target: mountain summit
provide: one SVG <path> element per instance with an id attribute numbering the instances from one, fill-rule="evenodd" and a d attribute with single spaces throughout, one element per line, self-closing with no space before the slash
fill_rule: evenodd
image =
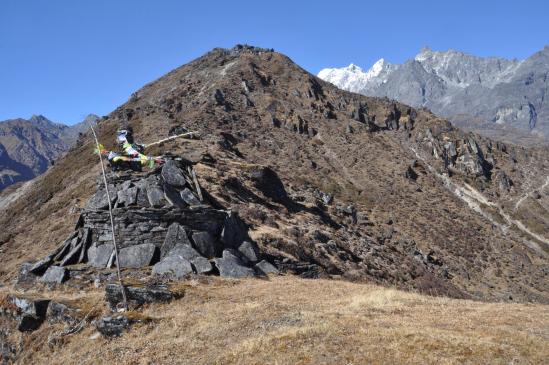
<path id="1" fill-rule="evenodd" d="M 319 72 L 319 77 L 343 89 L 371 96 L 385 96 L 416 107 L 427 107 L 437 114 L 449 118 L 459 126 L 478 131 L 488 136 L 517 143 L 528 144 L 539 143 L 541 139 L 549 140 L 549 105 L 545 96 L 548 85 L 547 76 L 549 72 L 549 46 L 524 60 L 510 60 L 494 57 L 478 57 L 454 50 L 442 52 L 424 48 L 412 59 L 402 64 L 392 64 L 376 62 L 366 73 L 359 68 L 324 69 Z"/>

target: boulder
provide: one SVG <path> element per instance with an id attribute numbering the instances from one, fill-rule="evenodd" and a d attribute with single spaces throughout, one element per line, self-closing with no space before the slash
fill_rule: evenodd
<path id="1" fill-rule="evenodd" d="M 149 266 L 152 262 L 155 254 L 156 248 L 155 244 L 146 243 L 132 246 L 121 249 L 119 253 L 119 263 L 121 268 L 139 268 Z"/>
<path id="2" fill-rule="evenodd" d="M 122 205 L 126 207 L 131 205 L 135 205 L 137 202 L 138 187 L 133 187 L 122 190 L 118 191 L 117 196 L 117 198 L 118 206 Z"/>
<path id="3" fill-rule="evenodd" d="M 161 275 L 166 276 L 177 279 L 181 279 L 187 275 L 193 272 L 190 261 L 178 255 L 170 255 L 162 259 L 161 261 L 154 265 L 152 272 L 155 275 Z"/>
<path id="4" fill-rule="evenodd" d="M 198 257 L 191 260 L 191 263 L 195 270 L 197 274 L 203 274 L 210 273 L 213 269 L 213 267 L 209 260 L 203 257 Z"/>
<path id="5" fill-rule="evenodd" d="M 248 229 L 246 225 L 235 212 L 229 212 L 225 220 L 223 228 L 221 235 L 221 240 L 226 246 L 231 247 L 237 247 L 245 240 L 249 239 L 248 234 Z"/>
<path id="6" fill-rule="evenodd" d="M 181 198 L 185 201 L 184 202 L 190 206 L 196 205 L 200 205 L 201 203 L 199 200 L 193 193 L 190 189 L 186 188 L 180 192 L 180 194 Z"/>
<path id="7" fill-rule="evenodd" d="M 92 245 L 88 250 L 88 263 L 94 267 L 99 268 L 105 268 L 113 252 L 114 248 L 113 244 L 107 243 L 109 244 L 97 245 Z"/>
<path id="8" fill-rule="evenodd" d="M 114 316 L 106 316 L 101 318 L 95 322 L 96 329 L 105 337 L 117 337 L 121 336 L 126 329 L 130 327 L 130 322 L 126 316 L 120 315 L 116 315 Z"/>
<path id="9" fill-rule="evenodd" d="M 279 270 L 273 265 L 265 260 L 262 260 L 254 266 L 254 268 L 258 273 L 266 275 L 273 274 L 279 274 Z"/>
<path id="10" fill-rule="evenodd" d="M 238 248 L 238 250 L 243 257 L 249 262 L 251 263 L 255 263 L 259 261 L 260 253 L 259 255 L 259 250 L 258 245 L 254 243 L 249 241 L 244 241 Z"/>
<path id="11" fill-rule="evenodd" d="M 18 330 L 22 332 L 29 332 L 38 329 L 44 321 L 49 303 L 49 300 L 39 299 L 33 299 L 12 295 L 8 295 L 7 300 L 15 309 L 15 313 L 12 313 L 18 322 Z"/>
<path id="12" fill-rule="evenodd" d="M 186 184 L 186 180 L 181 170 L 173 160 L 167 160 L 162 168 L 161 175 L 164 181 L 168 184 L 178 188 L 183 188 Z"/>
<path id="13" fill-rule="evenodd" d="M 178 256 L 183 258 L 190 262 L 196 273 L 201 274 L 207 273 L 213 270 L 211 263 L 205 258 L 200 255 L 195 249 L 188 245 L 183 245 L 179 244 L 170 251 L 169 256 Z"/>
<path id="14" fill-rule="evenodd" d="M 164 241 L 160 249 L 160 258 L 164 258 L 172 249 L 178 245 L 185 245 L 191 247 L 191 243 L 184 228 L 177 223 L 172 223 L 168 228 Z"/>
<path id="15" fill-rule="evenodd" d="M 166 285 L 152 285 L 145 287 L 125 287 L 126 295 L 130 305 L 136 306 L 140 306 L 147 303 L 160 302 L 169 302 L 175 297 L 168 289 Z M 116 309 L 118 305 L 123 302 L 122 287 L 117 284 L 107 284 L 105 288 L 106 294 L 106 299 L 109 305 L 112 309 Z"/>
<path id="16" fill-rule="evenodd" d="M 67 279 L 68 275 L 67 270 L 64 268 L 60 266 L 50 266 L 46 271 L 44 275 L 39 280 L 45 283 L 62 283 Z"/>
<path id="17" fill-rule="evenodd" d="M 223 250 L 223 258 L 215 258 L 214 261 L 222 277 L 236 278 L 251 277 L 255 275 L 254 270 L 248 267 L 244 266 L 243 262 L 236 256 L 228 250 Z"/>
<path id="18" fill-rule="evenodd" d="M 207 232 L 196 232 L 192 234 L 192 239 L 198 252 L 202 255 L 208 258 L 214 257 L 219 253 L 220 247 L 219 243 L 216 238 Z"/>

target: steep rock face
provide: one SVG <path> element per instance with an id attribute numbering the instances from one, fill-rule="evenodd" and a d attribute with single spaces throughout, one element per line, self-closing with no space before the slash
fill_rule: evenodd
<path id="1" fill-rule="evenodd" d="M 137 137 L 146 142 L 164 138 L 171 132 L 183 130 L 199 131 L 202 139 L 189 141 L 175 140 L 149 150 L 151 154 L 169 153 L 193 161 L 200 184 L 218 206 L 237 212 L 249 228 L 249 239 L 257 243 L 262 253 L 282 271 L 309 277 L 324 276 L 373 281 L 433 293 L 492 300 L 548 301 L 546 235 L 549 204 L 545 181 L 549 165 L 547 149 L 521 149 L 462 131 L 429 112 L 386 99 L 372 98 L 343 91 L 304 71 L 287 57 L 271 50 L 241 46 L 230 49 L 217 49 L 141 88 L 97 126 L 100 139 L 108 146 L 118 126 L 131 124 Z M 4 270 L 11 272 L 11 264 L 34 252 L 25 250 L 54 219 L 79 216 L 69 211 L 71 203 L 82 207 L 94 191 L 88 182 L 95 179 L 97 161 L 90 145 L 78 147 L 35 182 L 37 186 L 10 204 L 0 222 L 8 228 L 0 237 L 7 260 Z M 123 201 L 150 201 L 156 210 L 169 203 L 162 182 L 147 180 L 147 194 L 126 199 L 126 192 Z M 249 271 L 234 266 L 243 263 L 232 259 L 233 251 L 223 252 L 217 258 L 229 273 L 244 275 Z M 238 236 L 230 229 L 222 229 L 220 239 L 227 247 Z M 32 215 L 37 223 L 25 231 L 18 221 Z M 72 228 L 65 225 L 59 232 L 68 235 Z M 43 203 L 36 203 L 43 194 L 51 197 Z M 532 190 L 540 190 L 539 199 L 530 194 Z"/>
<path id="2" fill-rule="evenodd" d="M 488 136 L 492 136 L 522 144 L 532 144 L 549 138 L 549 106 L 546 95 L 548 85 L 547 76 L 549 72 L 549 46 L 524 60 L 520 61 L 492 57 L 482 58 L 451 50 L 444 52 L 433 51 L 427 48 L 422 50 L 415 58 L 401 65 L 393 65 L 383 62 L 382 72 L 377 62 L 368 72 L 363 72 L 355 66 L 341 69 L 326 69 L 319 72 L 319 77 L 344 89 L 372 96 L 385 96 L 416 107 L 427 107 L 437 114 L 449 118 L 458 125 L 479 131 Z"/>

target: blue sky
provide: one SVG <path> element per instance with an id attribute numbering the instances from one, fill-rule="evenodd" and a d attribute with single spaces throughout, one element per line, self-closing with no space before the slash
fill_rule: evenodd
<path id="1" fill-rule="evenodd" d="M 382 56 L 390 62 L 399 63 L 411 58 L 425 45 L 437 50 L 456 49 L 477 55 L 524 59 L 549 43 L 549 1 L 536 0 L 508 1 L 393 1 L 389 0 L 367 1 L 259 1 L 98 0 L 0 0 L 0 120 L 42 114 L 55 121 L 73 124 L 89 113 L 105 115 L 127 100 L 130 94 L 148 82 L 216 47 L 231 47 L 239 42 L 271 48 L 286 54 L 313 74 L 325 67 L 345 66 L 352 62 L 366 68 Z"/>

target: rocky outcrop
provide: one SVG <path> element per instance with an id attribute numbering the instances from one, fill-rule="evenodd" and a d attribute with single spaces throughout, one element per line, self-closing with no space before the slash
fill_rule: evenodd
<path id="1" fill-rule="evenodd" d="M 204 198 L 191 165 L 181 160 L 168 160 L 161 169 L 149 172 L 123 171 L 109 173 L 109 193 L 113 210 L 115 233 L 118 249 L 118 261 L 121 268 L 136 269 L 153 266 L 152 275 L 169 279 L 181 279 L 190 274 L 209 274 L 218 272 L 221 276 L 236 277 L 262 275 L 265 271 L 255 271 L 252 266 L 262 259 L 257 245 L 249 240 L 246 225 L 235 212 L 227 212 L 213 208 L 211 202 Z M 39 278 L 41 282 L 61 284 L 70 279 L 70 272 L 66 268 L 75 264 L 86 264 L 100 270 L 117 265 L 112 237 L 107 194 L 99 180 L 97 193 L 90 199 L 81 215 L 74 232 L 52 253 L 32 264 L 26 264 L 21 271 L 21 284 Z M 282 199 L 286 198 L 284 190 L 278 189 L 265 180 L 265 176 L 262 172 L 257 179 L 273 196 Z M 238 254 L 234 257 L 227 254 L 227 249 L 234 249 Z"/>

